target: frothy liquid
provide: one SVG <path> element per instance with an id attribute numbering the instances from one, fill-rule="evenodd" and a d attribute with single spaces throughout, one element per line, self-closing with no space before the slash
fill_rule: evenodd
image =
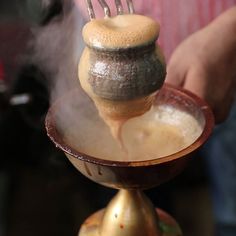
<path id="1" fill-rule="evenodd" d="M 124 125 L 121 134 L 129 154 L 121 150 L 119 146 L 112 136 L 109 130 L 97 113 L 89 109 L 85 110 L 81 113 L 77 123 L 73 122 L 72 126 L 67 128 L 64 137 L 65 141 L 80 152 L 102 159 L 122 161 L 133 161 L 148 160 L 158 158 L 175 153 L 185 148 L 194 142 L 202 133 L 202 128 L 195 118 L 185 112 L 173 108 L 169 106 L 155 106 L 148 112 L 141 116 L 130 119 Z"/>
<path id="2" fill-rule="evenodd" d="M 128 158 L 132 160 L 139 160 L 166 156 L 177 152 L 185 148 L 194 142 L 200 135 L 202 130 L 200 126 L 196 120 L 190 115 L 186 113 L 172 108 L 167 106 L 162 106 L 158 107 L 152 107 L 152 109 L 141 117 L 137 117 L 130 120 L 124 125 L 123 130 L 123 138 L 127 148 L 128 152 Z"/>
<path id="3" fill-rule="evenodd" d="M 154 40 L 158 37 L 160 26 L 157 22 L 148 17 L 140 15 L 130 14 L 125 15 L 118 15 L 114 17 L 110 18 L 99 19 L 93 20 L 85 25 L 83 32 L 83 37 L 86 44 L 90 46 L 94 46 L 100 48 L 119 48 L 123 47 L 125 48 L 129 47 L 133 47 L 141 45 L 146 44 Z"/>
<path id="4" fill-rule="evenodd" d="M 124 125 L 129 119 L 142 115 L 148 111 L 149 111 L 152 105 L 153 101 L 155 97 L 154 95 L 149 95 L 151 96 L 143 97 L 144 98 L 128 101 L 119 102 L 115 101 L 110 101 L 102 99 L 94 99 L 95 104 L 99 112 L 100 117 L 101 117 L 108 126 L 110 130 L 112 135 L 118 143 L 123 150 L 124 152 L 128 153 L 125 142 L 122 135 L 122 130 Z"/>

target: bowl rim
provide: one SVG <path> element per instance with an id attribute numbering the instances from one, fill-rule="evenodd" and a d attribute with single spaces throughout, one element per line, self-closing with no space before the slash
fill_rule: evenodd
<path id="1" fill-rule="evenodd" d="M 163 86 L 163 88 L 178 92 L 183 94 L 193 100 L 199 108 L 203 115 L 205 122 L 202 133 L 192 144 L 185 148 L 173 154 L 168 155 L 163 157 L 153 158 L 148 160 L 136 161 L 121 161 L 102 159 L 89 155 L 79 151 L 67 144 L 65 142 L 57 130 L 53 117 L 53 109 L 56 104 L 60 99 L 53 104 L 49 109 L 45 121 L 45 125 L 48 136 L 54 144 L 66 154 L 67 154 L 74 158 L 90 163 L 103 166 L 118 167 L 141 167 L 152 166 L 169 162 L 173 161 L 179 158 L 184 157 L 197 149 L 204 144 L 211 134 L 215 124 L 213 112 L 207 102 L 188 90 L 165 83 Z"/>

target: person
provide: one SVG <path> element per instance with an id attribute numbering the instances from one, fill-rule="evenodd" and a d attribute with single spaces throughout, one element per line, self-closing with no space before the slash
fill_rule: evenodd
<path id="1" fill-rule="evenodd" d="M 234 142 L 236 138 L 236 105 L 234 102 L 236 90 L 236 0 L 159 0 L 152 0 L 146 1 L 142 0 L 134 2 L 136 12 L 145 15 L 150 16 L 161 23 L 161 30 L 159 41 L 168 62 L 166 82 L 188 89 L 208 102 L 215 116 L 216 123 L 225 122 L 214 129 L 214 134 L 208 143 L 202 151 L 206 157 L 211 183 L 215 217 L 216 221 L 216 234 L 219 236 L 232 236 L 236 234 L 236 181 L 234 181 L 236 174 L 236 150 Z M 75 0 L 76 4 L 86 18 L 87 16 L 86 7 L 84 2 L 80 0 Z M 94 7 L 97 17 L 101 17 L 103 13 L 97 1 L 94 1 Z M 114 0 L 107 1 L 109 6 L 113 6 L 112 11 L 114 15 Z"/>

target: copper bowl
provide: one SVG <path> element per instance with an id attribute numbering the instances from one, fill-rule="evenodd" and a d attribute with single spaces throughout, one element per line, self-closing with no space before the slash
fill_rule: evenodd
<path id="1" fill-rule="evenodd" d="M 46 125 L 47 133 L 50 138 L 55 144 L 59 148 L 63 151 L 74 166 L 84 175 L 90 179 L 100 184 L 110 187 L 120 189 L 145 189 L 153 187 L 167 181 L 180 173 L 188 162 L 191 153 L 199 148 L 207 140 L 211 133 L 214 126 L 214 118 L 210 108 L 204 101 L 189 91 L 182 89 L 173 87 L 169 85 L 164 85 L 161 91 L 158 93 L 155 105 L 160 104 L 167 104 L 176 108 L 187 112 L 193 116 L 199 122 L 202 127 L 202 132 L 195 142 L 186 148 L 174 154 L 163 157 L 145 161 L 133 161 L 129 162 L 108 160 L 102 159 L 102 157 L 95 157 L 83 153 L 66 143 L 57 125 L 56 118 L 60 106 L 62 106 L 69 97 L 75 95 L 76 91 L 72 91 L 62 98 L 57 101 L 49 110 L 46 119 Z"/>

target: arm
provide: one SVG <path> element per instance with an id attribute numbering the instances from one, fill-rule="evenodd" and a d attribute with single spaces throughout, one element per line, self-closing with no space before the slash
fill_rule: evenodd
<path id="1" fill-rule="evenodd" d="M 223 121 L 227 116 L 234 99 L 236 91 L 236 8 L 235 6 L 222 14 L 206 27 L 188 38 L 176 49 L 171 58 L 168 66 L 167 73 L 168 73 L 166 81 L 175 85 L 184 87 L 198 95 L 207 101 L 212 108 L 217 122 Z"/>

